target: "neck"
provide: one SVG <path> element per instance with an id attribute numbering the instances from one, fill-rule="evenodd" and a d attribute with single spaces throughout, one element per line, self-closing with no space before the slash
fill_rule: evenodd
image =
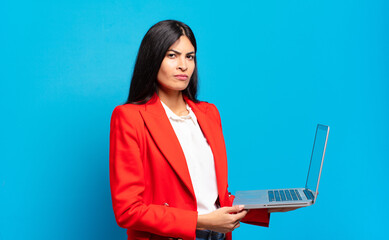
<path id="1" fill-rule="evenodd" d="M 157 93 L 161 101 L 166 105 L 176 114 L 179 116 L 187 115 L 188 113 L 187 109 L 186 108 L 186 104 L 184 100 L 183 95 L 181 91 L 170 91 L 168 92 L 161 89 L 160 90 L 159 88 Z"/>

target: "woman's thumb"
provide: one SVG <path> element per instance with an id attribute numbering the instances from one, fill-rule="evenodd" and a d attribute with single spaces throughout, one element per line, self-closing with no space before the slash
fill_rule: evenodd
<path id="1" fill-rule="evenodd" d="M 230 213 L 239 212 L 243 210 L 244 209 L 244 205 L 237 205 L 230 207 L 226 208 L 227 211 L 225 212 Z"/>

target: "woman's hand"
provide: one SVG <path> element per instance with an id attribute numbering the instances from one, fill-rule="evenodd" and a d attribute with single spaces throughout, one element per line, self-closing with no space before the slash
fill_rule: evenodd
<path id="1" fill-rule="evenodd" d="M 238 206 L 226 207 L 220 208 L 208 214 L 200 215 L 198 216 L 197 225 L 197 229 L 205 229 L 219 232 L 224 233 L 230 232 L 239 227 L 241 219 L 246 216 L 248 210 L 243 210 L 244 206 L 242 205 L 236 205 Z"/>

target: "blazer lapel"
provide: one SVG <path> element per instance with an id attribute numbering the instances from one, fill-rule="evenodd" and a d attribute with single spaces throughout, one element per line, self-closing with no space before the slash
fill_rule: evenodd
<path id="1" fill-rule="evenodd" d="M 227 159 L 225 148 L 224 139 L 221 128 L 215 120 L 211 119 L 207 114 L 207 109 L 204 110 L 199 108 L 195 103 L 185 97 L 185 99 L 188 104 L 192 109 L 195 114 L 202 131 L 208 142 L 212 150 L 215 164 L 215 170 L 216 174 L 219 197 L 220 201 L 223 200 L 226 193 L 227 185 Z"/>
<path id="2" fill-rule="evenodd" d="M 146 104 L 145 109 L 140 111 L 146 125 L 151 135 L 158 147 L 172 167 L 176 172 L 179 177 L 187 187 L 192 195 L 195 196 L 194 191 L 185 157 L 178 139 L 170 122 L 166 115 L 165 111 L 160 101 L 158 96 L 155 94 L 151 100 Z"/>

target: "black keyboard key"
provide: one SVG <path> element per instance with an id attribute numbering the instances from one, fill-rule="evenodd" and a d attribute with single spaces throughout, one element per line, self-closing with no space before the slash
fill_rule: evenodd
<path id="1" fill-rule="evenodd" d="M 304 193 L 307 199 L 312 200 L 313 200 L 313 194 L 310 192 L 312 191 L 310 191 L 306 189 L 305 188 Z"/>
<path id="2" fill-rule="evenodd" d="M 286 200 L 286 196 L 285 195 L 284 190 L 280 190 L 280 192 L 281 200 L 284 201 Z"/>
<path id="3" fill-rule="evenodd" d="M 285 190 L 286 199 L 289 201 L 293 199 L 292 198 L 289 190 Z"/>
<path id="4" fill-rule="evenodd" d="M 280 201 L 280 198 L 279 191 L 277 190 L 274 191 L 275 195 L 276 201 Z"/>
<path id="5" fill-rule="evenodd" d="M 275 201 L 274 194 L 274 192 L 272 191 L 268 191 L 268 195 L 269 199 L 270 202 Z"/>
<path id="6" fill-rule="evenodd" d="M 303 191 L 307 199 L 311 200 L 311 196 L 306 189 Z"/>
<path id="7" fill-rule="evenodd" d="M 309 191 L 310 196 L 311 194 L 311 199 L 314 200 L 315 198 L 315 197 L 311 191 Z"/>
<path id="8" fill-rule="evenodd" d="M 298 200 L 302 200 L 302 199 L 297 189 L 294 190 L 297 196 Z"/>
<path id="9" fill-rule="evenodd" d="M 298 199 L 294 190 L 290 190 L 291 195 L 293 200 L 298 200 Z"/>

